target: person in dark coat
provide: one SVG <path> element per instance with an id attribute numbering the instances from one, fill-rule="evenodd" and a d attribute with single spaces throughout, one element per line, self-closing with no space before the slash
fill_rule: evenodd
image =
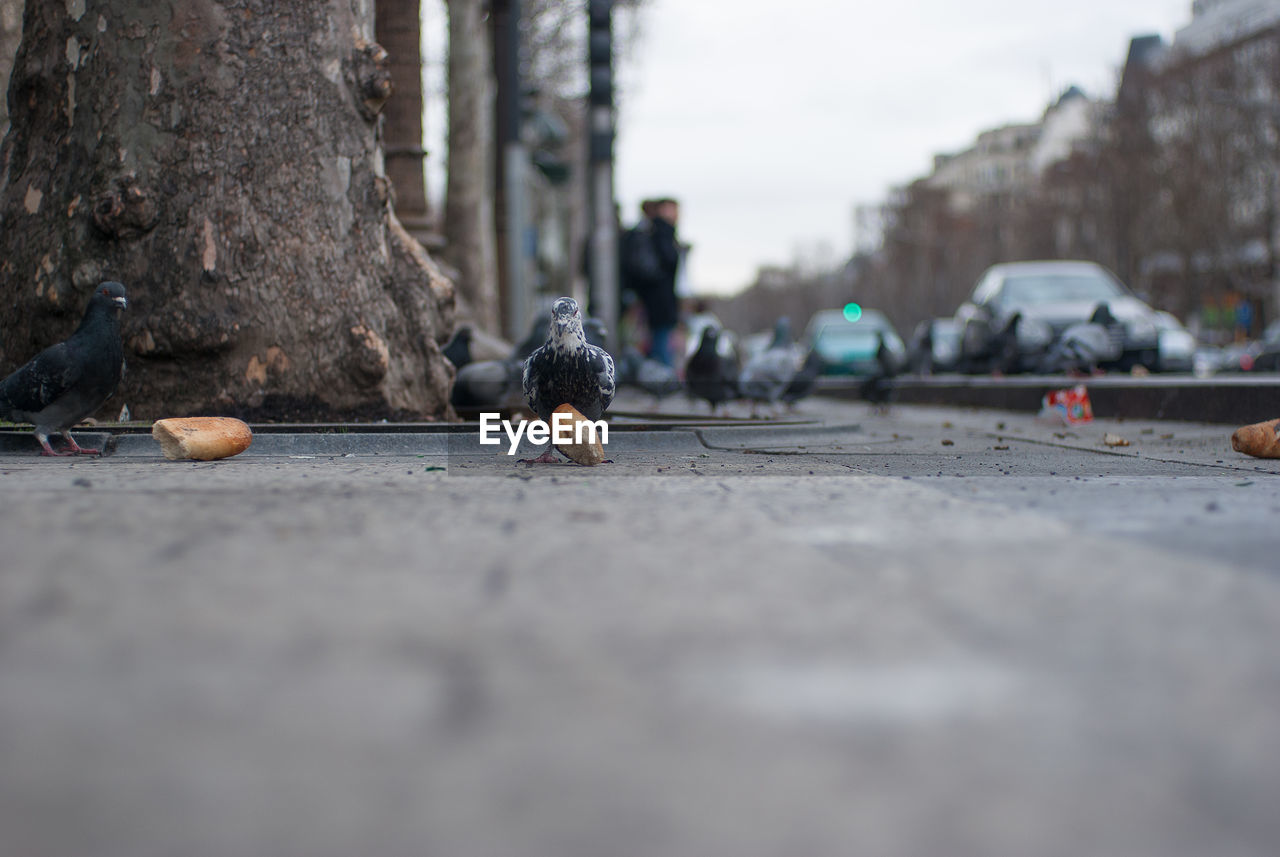
<path id="1" fill-rule="evenodd" d="M 642 202 L 642 219 L 623 235 L 621 254 L 622 289 L 634 292 L 643 307 L 650 334 L 649 357 L 668 366 L 674 365 L 671 347 L 671 336 L 679 320 L 679 306 L 676 290 L 676 281 L 682 254 L 676 231 L 679 207 L 674 199 L 666 198 Z"/>
<path id="2" fill-rule="evenodd" d="M 676 290 L 676 281 L 681 255 L 677 232 L 679 206 L 677 200 L 667 198 L 656 201 L 651 222 L 652 239 L 661 274 L 643 297 L 651 333 L 651 357 L 667 365 L 674 365 L 671 350 L 671 335 L 679 320 L 679 306 Z"/>

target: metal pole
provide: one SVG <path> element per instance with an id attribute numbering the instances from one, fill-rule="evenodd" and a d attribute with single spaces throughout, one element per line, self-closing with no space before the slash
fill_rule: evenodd
<path id="1" fill-rule="evenodd" d="M 612 0 L 590 0 L 588 5 L 589 23 L 589 66 L 591 90 L 589 95 L 588 208 L 591 217 L 589 265 L 591 313 L 605 321 L 609 331 L 609 346 L 618 343 L 619 295 L 617 218 L 615 212 L 613 171 L 615 122 L 612 77 Z"/>
<path id="2" fill-rule="evenodd" d="M 519 341 L 525 335 L 530 308 L 529 280 L 526 274 L 524 247 L 527 226 L 526 187 L 527 154 L 522 137 L 521 85 L 520 0 L 494 0 L 491 12 L 493 19 L 494 63 L 497 88 L 495 103 L 495 126 L 497 142 L 497 183 L 496 187 L 500 266 L 500 297 L 504 311 L 504 331 L 514 341 Z"/>

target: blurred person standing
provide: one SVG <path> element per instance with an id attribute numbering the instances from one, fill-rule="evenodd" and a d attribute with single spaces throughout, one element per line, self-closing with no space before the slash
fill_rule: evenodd
<path id="1" fill-rule="evenodd" d="M 679 203 L 670 197 L 654 201 L 650 223 L 651 238 L 660 273 L 652 282 L 652 287 L 640 296 L 646 310 L 651 336 L 650 357 L 669 366 L 674 365 L 671 349 L 671 336 L 679 319 L 679 303 L 676 291 L 677 277 L 680 271 L 683 250 L 678 239 L 677 230 Z"/>
<path id="2" fill-rule="evenodd" d="M 662 269 L 653 240 L 652 220 L 656 210 L 656 200 L 646 199 L 640 203 L 641 216 L 635 224 L 621 234 L 619 249 L 620 312 L 619 327 L 623 332 L 623 341 L 637 346 L 645 354 L 649 353 L 647 310 L 647 294 L 656 288 L 662 277 Z"/>
<path id="3" fill-rule="evenodd" d="M 648 356 L 669 366 L 673 365 L 671 338 L 679 318 L 679 303 L 676 292 L 676 284 L 684 251 L 677 238 L 676 227 L 680 207 L 673 198 L 645 200 L 641 205 L 641 219 L 624 234 L 620 256 L 623 289 L 634 294 L 643 308 L 649 335 Z"/>

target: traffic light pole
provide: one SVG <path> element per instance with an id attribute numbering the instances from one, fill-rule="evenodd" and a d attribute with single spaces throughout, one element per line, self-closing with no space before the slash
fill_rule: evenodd
<path id="1" fill-rule="evenodd" d="M 490 12 L 493 31 L 494 65 L 497 88 L 495 102 L 496 161 L 495 166 L 496 201 L 495 210 L 498 239 L 499 288 L 504 332 L 514 341 L 520 341 L 526 334 L 531 312 L 530 282 L 526 272 L 524 237 L 527 227 L 526 168 L 528 157 L 521 135 L 520 24 L 521 13 L 520 0 L 494 0 Z"/>
<path id="2" fill-rule="evenodd" d="M 590 89 L 588 101 L 589 165 L 588 188 L 590 221 L 589 266 L 590 314 L 605 321 L 609 331 L 609 346 L 614 347 L 618 343 L 619 299 L 618 228 L 614 199 L 614 113 L 612 47 L 612 0 L 589 0 L 589 45 L 588 54 Z"/>

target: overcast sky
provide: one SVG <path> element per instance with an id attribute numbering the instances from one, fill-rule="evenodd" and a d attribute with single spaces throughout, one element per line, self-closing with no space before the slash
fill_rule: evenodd
<path id="1" fill-rule="evenodd" d="M 615 184 L 627 224 L 633 220 L 640 198 L 669 194 L 682 200 L 681 234 L 694 245 L 690 271 L 695 289 L 732 293 L 750 283 L 760 264 L 789 264 L 800 253 L 813 257 L 824 245 L 835 260 L 852 252 L 854 205 L 882 202 L 889 188 L 929 173 L 934 153 L 965 149 L 980 130 L 1011 122 L 1034 121 L 1062 90 L 1075 83 L 1092 96 L 1111 97 L 1131 36 L 1156 32 L 1168 39 L 1190 20 L 1191 0 L 967 0 L 853 0 L 648 0 L 640 42 L 623 69 Z"/>

